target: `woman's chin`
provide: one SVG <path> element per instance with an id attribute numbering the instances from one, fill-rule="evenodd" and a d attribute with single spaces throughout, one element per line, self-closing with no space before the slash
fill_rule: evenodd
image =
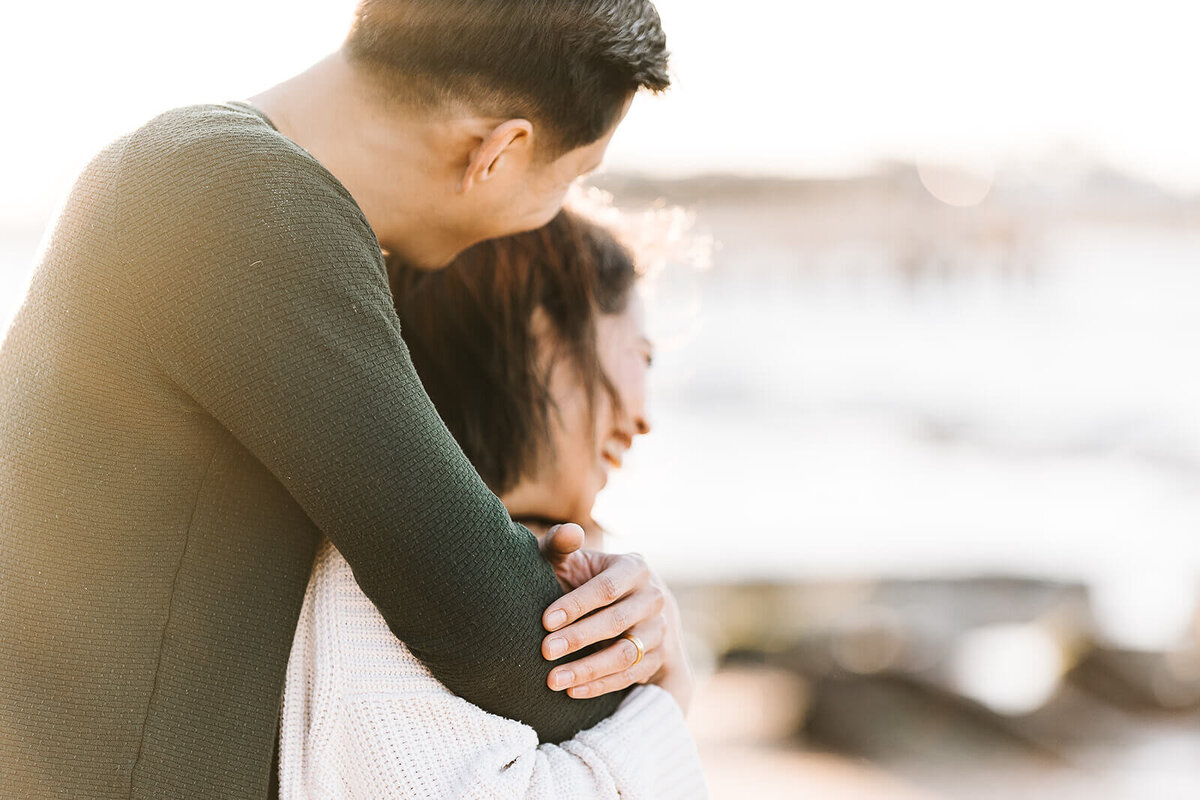
<path id="1" fill-rule="evenodd" d="M 614 468 L 606 461 L 602 460 L 595 468 L 591 482 L 590 500 L 594 502 L 596 495 L 607 486 L 610 473 Z"/>

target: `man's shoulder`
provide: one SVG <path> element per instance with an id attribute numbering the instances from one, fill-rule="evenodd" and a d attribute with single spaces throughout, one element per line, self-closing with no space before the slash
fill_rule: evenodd
<path id="1" fill-rule="evenodd" d="M 341 183 L 307 152 L 273 128 L 265 118 L 247 107 L 230 104 L 181 107 L 165 112 L 128 135 L 121 145 L 116 189 L 118 248 L 132 282 L 163 292 L 182 279 L 196 281 L 207 275 L 213 285 L 230 278 L 228 266 L 241 261 L 291 264 L 311 276 L 319 271 L 312 266 L 328 266 L 344 281 L 357 264 L 374 280 L 382 268 L 375 236 L 360 208 Z M 191 265 L 187 271 L 177 269 L 183 259 Z"/>
<path id="2" fill-rule="evenodd" d="M 261 159 L 277 158 L 302 163 L 313 159 L 272 127 L 264 117 L 243 105 L 230 103 L 193 105 L 173 108 L 154 117 L 127 136 L 126 157 L 136 159 L 141 156 L 170 160 L 181 155 L 234 158 L 256 156 Z"/>
<path id="3" fill-rule="evenodd" d="M 232 103 L 184 106 L 165 111 L 127 136 L 122 144 L 121 171 L 123 202 L 137 205 L 140 200 L 152 201 L 156 198 L 186 196 L 194 202 L 233 191 L 251 207 L 257 202 L 272 202 L 283 194 L 301 193 L 327 213 L 333 205 L 358 213 L 356 204 L 342 185 L 307 152 L 277 131 L 264 117 L 247 106 Z"/>

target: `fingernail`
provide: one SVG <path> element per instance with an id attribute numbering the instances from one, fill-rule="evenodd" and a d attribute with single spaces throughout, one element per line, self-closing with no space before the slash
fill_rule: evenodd
<path id="1" fill-rule="evenodd" d="M 567 615 L 565 611 L 558 609 L 548 614 L 546 620 L 546 624 L 549 630 L 555 630 L 562 626 L 567 621 Z"/>
<path id="2" fill-rule="evenodd" d="M 566 639 L 556 637 L 550 640 L 547 645 L 547 651 L 551 659 L 557 658 L 565 653 L 568 647 Z"/>
<path id="3" fill-rule="evenodd" d="M 562 689 L 567 687 L 574 682 L 574 673 L 570 670 L 560 670 L 554 673 L 553 680 L 555 689 Z"/>
<path id="4" fill-rule="evenodd" d="M 570 690 L 571 697 L 582 698 L 587 697 L 590 693 L 590 689 L 586 686 L 581 686 Z"/>

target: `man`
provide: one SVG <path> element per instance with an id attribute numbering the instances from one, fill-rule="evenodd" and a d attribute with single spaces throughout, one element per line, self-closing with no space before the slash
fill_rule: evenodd
<path id="1" fill-rule="evenodd" d="M 617 618 L 659 614 L 636 558 L 598 562 L 605 571 L 566 599 L 528 531 L 513 525 L 446 431 L 414 375 L 392 306 L 381 249 L 433 269 L 478 240 L 540 226 L 554 216 L 571 181 L 598 164 L 635 91 L 667 87 L 665 42 L 656 13 L 644 0 L 363 0 L 342 50 L 248 103 L 170 111 L 104 150 L 79 178 L 0 355 L 0 796 L 263 797 L 268 787 L 284 670 L 315 547 L 323 534 L 335 543 L 390 626 L 449 689 L 495 713 L 524 720 L 546 740 L 560 740 L 613 712 L 618 696 L 578 701 L 547 689 L 540 618 L 552 632 L 545 657 L 620 633 Z M 597 672 L 633 681 L 629 641 L 592 657 Z M 574 624 L 579 616 L 625 595 L 641 604 Z"/>

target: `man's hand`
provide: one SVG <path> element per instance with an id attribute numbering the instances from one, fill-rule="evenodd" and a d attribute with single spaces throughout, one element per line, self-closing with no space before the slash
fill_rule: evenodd
<path id="1" fill-rule="evenodd" d="M 672 596 L 639 554 L 615 555 L 580 549 L 584 540 L 584 529 L 572 523 L 552 528 L 541 542 L 542 553 L 554 568 L 562 587 L 569 592 L 550 606 L 543 615 L 543 625 L 551 633 L 543 640 L 542 653 L 549 660 L 558 660 L 594 643 L 615 640 L 607 647 L 580 660 L 553 668 L 547 681 L 551 689 L 565 690 L 573 698 L 593 697 L 620 690 L 636 683 L 656 683 L 671 693 L 686 711 L 692 688 L 691 672 L 681 646 L 679 616 Z M 637 646 L 627 639 L 615 638 L 627 632 L 639 638 L 645 651 L 639 662 Z"/>

